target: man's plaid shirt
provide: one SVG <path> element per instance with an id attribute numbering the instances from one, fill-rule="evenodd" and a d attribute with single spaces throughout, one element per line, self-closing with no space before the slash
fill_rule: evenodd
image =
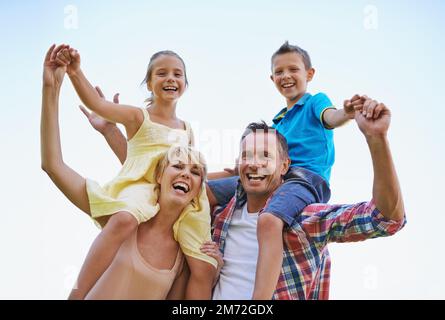
<path id="1" fill-rule="evenodd" d="M 374 205 L 374 201 L 349 205 L 314 204 L 307 206 L 304 210 L 295 220 L 291 226 L 285 228 L 283 232 L 283 264 L 273 299 L 329 299 L 330 267 L 330 258 L 327 245 L 331 242 L 351 242 L 362 241 L 367 239 L 392 235 L 401 229 L 405 224 L 407 220 L 395 221 L 386 219 Z M 237 193 L 225 207 L 217 209 L 214 213 L 212 225 L 214 241 L 219 244 L 221 251 L 224 255 L 225 242 L 234 210 L 243 206 L 246 202 L 245 195 L 240 185 Z"/>

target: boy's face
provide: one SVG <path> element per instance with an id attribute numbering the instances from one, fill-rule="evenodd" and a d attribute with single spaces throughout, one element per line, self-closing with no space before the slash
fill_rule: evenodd
<path id="1" fill-rule="evenodd" d="M 276 56 L 273 61 L 271 79 L 280 93 L 285 97 L 289 106 L 294 104 L 305 94 L 308 82 L 312 80 L 315 70 L 312 68 L 306 70 L 302 57 L 299 53 L 291 52 Z"/>

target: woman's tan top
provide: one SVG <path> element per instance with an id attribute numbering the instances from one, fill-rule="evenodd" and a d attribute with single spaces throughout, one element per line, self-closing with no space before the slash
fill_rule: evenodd
<path id="1" fill-rule="evenodd" d="M 85 298 L 89 300 L 94 299 L 114 299 L 118 300 L 131 299 L 140 299 L 161 300 L 166 298 L 174 281 L 183 268 L 183 254 L 179 248 L 173 268 L 160 270 L 153 267 L 143 258 L 137 246 L 137 229 L 121 246 L 111 264 L 90 291 Z"/>

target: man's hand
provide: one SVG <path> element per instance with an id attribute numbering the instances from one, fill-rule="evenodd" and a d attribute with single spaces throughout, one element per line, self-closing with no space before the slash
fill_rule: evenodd
<path id="1" fill-rule="evenodd" d="M 93 128 L 102 134 L 105 134 L 107 130 L 116 127 L 116 124 L 105 119 L 104 119 L 95 113 L 93 112 L 89 112 L 85 107 L 80 105 L 79 107 L 81 110 L 85 115 Z M 100 88 L 97 86 L 95 88 L 99 95 L 102 99 L 106 99 L 103 93 Z M 119 93 L 116 93 L 113 98 L 113 102 L 115 103 L 119 103 Z"/>
<path id="2" fill-rule="evenodd" d="M 366 138 L 379 137 L 386 137 L 387 132 L 390 124 L 391 116 L 390 110 L 386 106 L 386 105 L 370 98 L 363 96 L 365 100 L 362 111 L 356 110 L 355 113 L 355 119 L 357 123 L 359 128 L 365 136 Z"/>

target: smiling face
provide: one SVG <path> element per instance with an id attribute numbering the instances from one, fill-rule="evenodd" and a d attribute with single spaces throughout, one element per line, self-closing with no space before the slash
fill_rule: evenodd
<path id="1" fill-rule="evenodd" d="M 271 79 L 282 96 L 283 95 L 286 99 L 288 107 L 292 106 L 305 94 L 307 87 L 307 83 L 312 80 L 315 70 L 312 68 L 306 69 L 301 55 L 295 52 L 287 52 L 289 53 L 279 54 L 273 59 Z"/>
<path id="2" fill-rule="evenodd" d="M 153 63 L 150 76 L 147 82 L 148 89 L 152 92 L 155 99 L 168 102 L 176 101 L 184 93 L 186 86 L 186 82 L 184 66 L 180 59 L 172 55 L 165 55 L 161 55 L 154 60 Z"/>
<path id="3" fill-rule="evenodd" d="M 249 134 L 242 140 L 239 161 L 239 174 L 242 185 L 248 197 L 251 196 L 267 198 L 282 182 L 282 176 L 287 172 L 289 165 L 289 160 L 283 156 L 275 132 L 269 132 L 265 133 L 257 131 Z"/>
<path id="4" fill-rule="evenodd" d="M 157 180 L 160 189 L 159 202 L 168 203 L 182 209 L 194 200 L 198 198 L 202 189 L 206 174 L 205 164 L 201 158 L 201 155 L 196 151 L 180 147 L 173 147 L 161 162 L 157 171 Z"/>

